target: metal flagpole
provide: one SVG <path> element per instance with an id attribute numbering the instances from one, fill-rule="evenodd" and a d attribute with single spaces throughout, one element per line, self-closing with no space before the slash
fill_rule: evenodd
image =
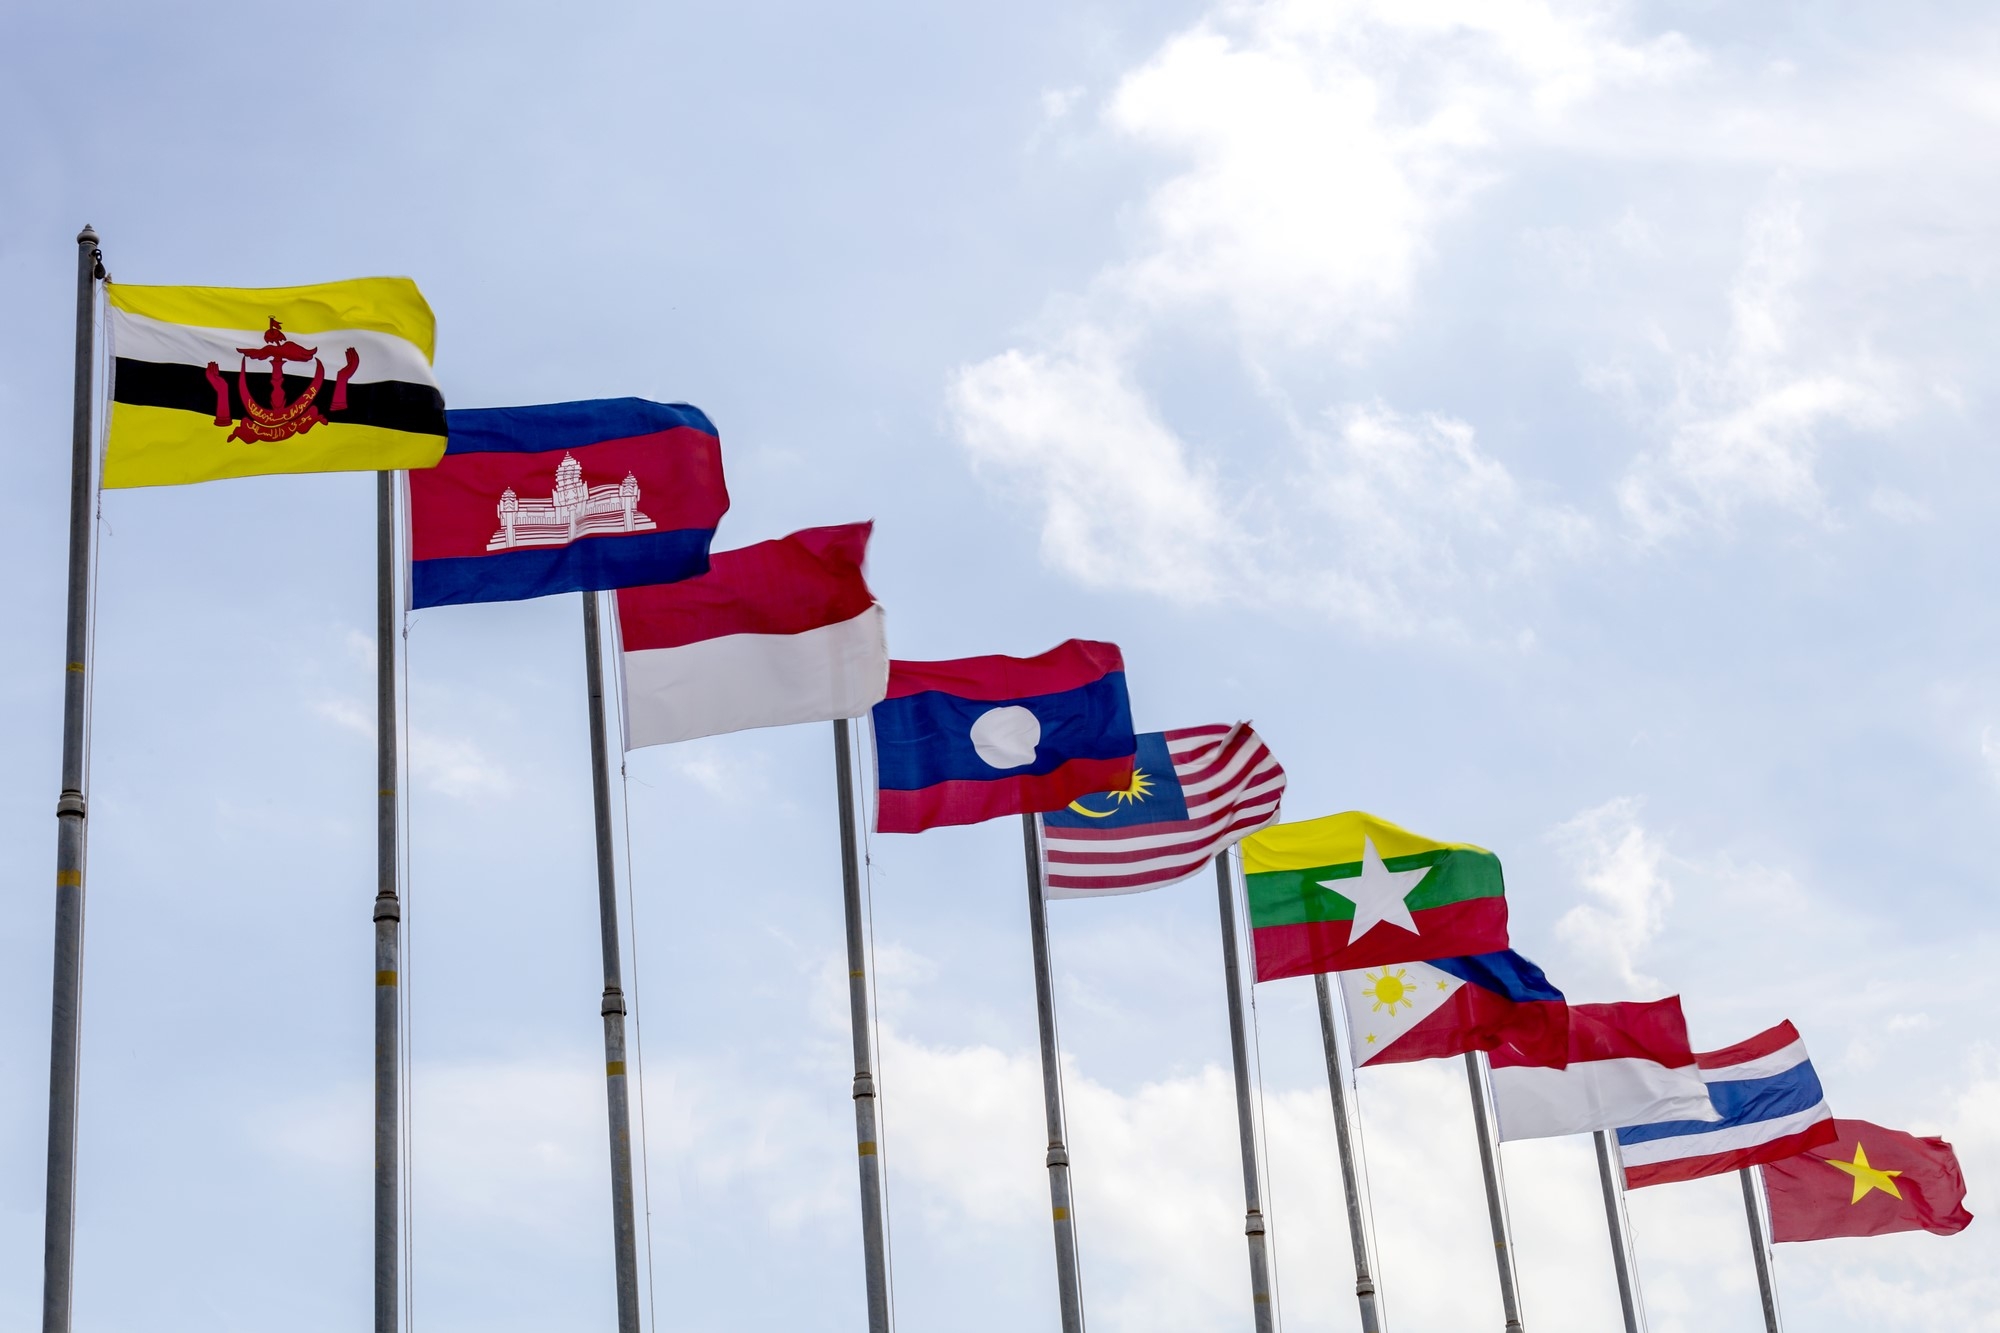
<path id="1" fill-rule="evenodd" d="M 1215 857 L 1221 924 L 1225 982 L 1246 1202 L 1245 1232 L 1247 1237 L 1255 1333 L 1271 1333 L 1273 1326 L 1270 1274 L 1265 1220 L 1262 1214 L 1254 1117 L 1252 1106 L 1232 882 L 1227 851 Z"/>
<path id="2" fill-rule="evenodd" d="M 1045 902 L 1037 825 L 1034 814 L 1022 815 L 1040 1044 L 1048 1135 L 1046 1163 L 1049 1173 L 1062 1333 L 1082 1333 L 1084 1325 L 1080 1291 L 1080 1273 L 1065 1134 L 1065 1118 L 1059 1068 Z"/>
<path id="3" fill-rule="evenodd" d="M 96 282 L 104 276 L 97 234 L 87 225 L 78 233 L 72 452 L 65 650 L 65 677 L 58 821 L 45 1218 L 43 1333 L 69 1333 L 71 1320 L 80 1043 L 80 1006 L 86 848 L 85 757 L 93 456 L 93 384 Z"/>
<path id="4" fill-rule="evenodd" d="M 1497 1147 L 1487 1105 L 1485 1081 L 1478 1052 L 1468 1052 L 1465 1056 L 1491 1227 L 1496 1253 L 1503 1307 L 1505 1333 L 1522 1333 L 1523 1328 L 1518 1299 L 1512 1247 L 1498 1167 Z"/>
<path id="5" fill-rule="evenodd" d="M 609 774 L 598 594 L 586 591 L 582 595 L 591 748 L 596 857 L 604 985 L 600 1007 L 603 1024 L 606 1068 L 618 1333 L 639 1333 L 639 1308 L 633 1171 L 625 1042 L 626 1005 L 623 996 L 609 789 Z"/>
<path id="6" fill-rule="evenodd" d="M 394 473 L 386 471 L 377 473 L 377 636 L 378 888 L 373 907 L 375 931 L 375 1058 L 374 1333 L 397 1333 L 399 1325 L 399 1083 L 400 905 L 398 872 L 396 627 L 397 607 L 394 592 Z"/>
<path id="7" fill-rule="evenodd" d="M 1623 1185 L 1623 1167 L 1614 1130 L 1598 1130 L 1593 1135 L 1604 1201 L 1625 1333 L 1640 1333 L 1636 1296 L 1636 1284 L 1622 1203 Z"/>
<path id="8" fill-rule="evenodd" d="M 1359 1304 L 1362 1333 L 1381 1333 L 1375 1286 L 1370 1270 L 1365 1225 L 1361 1207 L 1358 1173 L 1345 1090 L 1346 1080 L 1337 1040 L 1328 979 L 1325 973 L 1317 973 L 1314 980 L 1335 1120 L 1337 1148 L 1342 1172 L 1356 1277 L 1355 1292 Z"/>
<path id="9" fill-rule="evenodd" d="M 883 1182 L 872 1058 L 870 1001 L 866 972 L 850 727 L 847 718 L 833 721 L 847 954 L 849 966 L 850 1012 L 855 1068 L 852 1090 L 856 1121 L 869 1333 L 889 1333 L 890 1311 Z"/>
<path id="10" fill-rule="evenodd" d="M 1781 1333 L 1768 1244 L 1765 1237 L 1764 1216 L 1758 1200 L 1756 1186 L 1749 1168 L 1739 1170 L 1761 1299 L 1766 1333 Z"/>

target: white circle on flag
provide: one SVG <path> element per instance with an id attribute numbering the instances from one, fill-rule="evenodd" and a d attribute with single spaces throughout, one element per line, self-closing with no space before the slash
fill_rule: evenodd
<path id="1" fill-rule="evenodd" d="M 970 739 L 979 758 L 996 769 L 1018 768 L 1033 763 L 1041 736 L 1041 726 L 1034 714 L 1024 707 L 1010 705 L 991 709 L 975 720 L 970 731 Z"/>

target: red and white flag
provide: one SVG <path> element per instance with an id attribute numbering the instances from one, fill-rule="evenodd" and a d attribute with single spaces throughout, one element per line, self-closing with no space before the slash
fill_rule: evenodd
<path id="1" fill-rule="evenodd" d="M 863 577 L 862 567 L 872 522 L 812 529 L 711 557 L 710 573 L 677 583 L 622 589 L 617 593 L 628 749 L 748 729 L 860 716 L 885 697 L 889 670 L 883 615 Z"/>
<path id="2" fill-rule="evenodd" d="M 1662 1122 L 1713 1122 L 1720 1119 L 1691 1048 L 1678 995 L 1656 1001 L 1570 1005 L 1568 1065 L 1562 1068 L 1539 1067 L 1538 1057 L 1505 1045 L 1491 1054 L 1491 1089 L 1502 1141 L 1575 1134 Z"/>
<path id="3" fill-rule="evenodd" d="M 1045 893 L 1048 898 L 1087 898 L 1155 889 L 1195 873 L 1220 851 L 1276 819 L 1285 785 L 1284 771 L 1249 725 L 1240 723 L 1140 734 L 1132 783 L 1125 789 L 1089 796 L 1042 816 Z"/>

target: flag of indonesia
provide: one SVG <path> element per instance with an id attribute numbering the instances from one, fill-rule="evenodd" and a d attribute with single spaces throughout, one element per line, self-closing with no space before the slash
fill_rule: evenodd
<path id="1" fill-rule="evenodd" d="M 1109 643 L 1071 640 L 1035 658 L 992 656 L 937 662 L 892 661 L 887 697 L 872 710 L 878 782 L 877 831 L 916 832 L 939 826 L 974 823 L 1006 815 L 1056 810 L 1081 797 L 1130 785 L 1136 748 L 1120 650 Z"/>
<path id="2" fill-rule="evenodd" d="M 449 411 L 446 452 L 436 467 L 408 472 L 412 566 L 410 592 L 413 607 L 523 599 L 573 591 L 594 591 L 675 581 L 705 573 L 714 532 L 729 503 L 715 428 L 704 414 L 691 406 L 627 398 L 519 407 Z"/>
<path id="3" fill-rule="evenodd" d="M 1501 1140 L 1556 1136 L 1667 1121 L 1717 1121 L 1691 1049 L 1678 996 L 1656 1001 L 1574 1005 L 1569 1008 L 1568 1063 L 1564 1068 L 1537 1067 L 1532 1057 L 1510 1045 L 1495 1050 L 1491 1058 L 1493 1098 Z"/>
<path id="4" fill-rule="evenodd" d="M 714 555 L 708 574 L 678 583 L 620 590 L 617 596 L 628 749 L 741 730 L 859 716 L 884 697 L 889 673 L 883 615 L 862 575 L 871 522 L 806 530 L 784 538 Z"/>

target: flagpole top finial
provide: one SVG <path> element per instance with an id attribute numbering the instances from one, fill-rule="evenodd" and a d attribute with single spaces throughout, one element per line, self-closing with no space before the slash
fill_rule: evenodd
<path id="1" fill-rule="evenodd" d="M 86 223 L 76 237 L 78 245 L 90 244 L 94 245 L 98 242 L 99 238 L 93 227 Z"/>

